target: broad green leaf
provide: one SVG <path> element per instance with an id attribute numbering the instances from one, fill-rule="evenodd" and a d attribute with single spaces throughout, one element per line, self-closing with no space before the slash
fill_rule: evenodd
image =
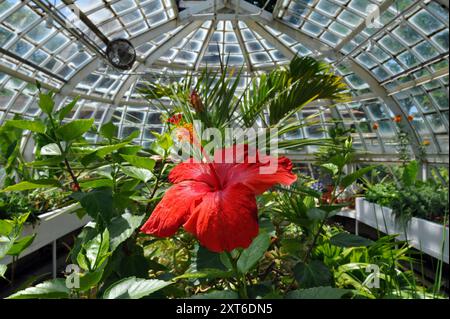
<path id="1" fill-rule="evenodd" d="M 234 275 L 232 271 L 225 271 L 217 269 L 202 269 L 201 271 L 186 273 L 182 275 L 175 277 L 174 280 L 185 279 L 209 279 L 224 278 L 228 278 Z"/>
<path id="2" fill-rule="evenodd" d="M 68 123 L 64 125 L 57 129 L 56 133 L 58 137 L 65 141 L 71 141 L 76 139 L 80 137 L 85 133 L 90 130 L 94 122 L 94 119 L 78 119 L 80 120 L 75 120 Z"/>
<path id="3" fill-rule="evenodd" d="M 81 291 L 85 291 L 98 284 L 101 280 L 104 272 L 103 268 L 100 269 L 92 272 L 87 272 L 83 274 L 80 275 L 80 286 L 79 290 Z"/>
<path id="4" fill-rule="evenodd" d="M 356 247 L 369 246 L 375 243 L 372 240 L 359 236 L 344 232 L 342 232 L 331 237 L 330 242 L 332 244 L 336 246 L 343 247 Z"/>
<path id="5" fill-rule="evenodd" d="M 95 237 L 86 243 L 82 245 L 83 249 L 81 253 L 85 255 L 87 260 L 89 264 L 89 270 L 92 271 L 100 268 L 105 260 L 109 255 L 109 233 L 106 228 L 105 231 L 99 234 Z"/>
<path id="6" fill-rule="evenodd" d="M 23 120 L 10 120 L 6 122 L 5 126 L 12 126 L 20 129 L 27 130 L 38 133 L 45 133 L 46 129 L 46 127 L 42 122 L 37 120 L 33 121 Z"/>
<path id="7" fill-rule="evenodd" d="M 340 299 L 351 292 L 351 290 L 345 289 L 335 288 L 328 286 L 324 287 L 317 287 L 306 289 L 301 289 L 292 291 L 287 294 L 287 299 Z"/>
<path id="8" fill-rule="evenodd" d="M 155 279 L 142 279 L 134 277 L 128 277 L 130 278 L 125 278 L 115 283 L 107 288 L 103 296 L 103 299 L 139 299 L 143 297 L 147 296 L 174 283 Z"/>
<path id="9" fill-rule="evenodd" d="M 71 197 L 80 202 L 82 206 L 86 211 L 94 220 L 104 223 L 105 225 L 108 224 L 113 215 L 113 205 L 112 188 L 98 188 L 100 189 L 95 189 L 89 192 L 77 192 L 72 194 Z"/>
<path id="10" fill-rule="evenodd" d="M 0 236 L 0 260 L 6 256 L 8 252 L 11 248 L 12 247 L 17 236 L 12 236 L 12 238 L 10 238 L 6 236 Z"/>
<path id="11" fill-rule="evenodd" d="M 146 215 L 133 215 L 129 213 L 125 213 L 118 217 L 114 218 L 108 226 L 110 237 L 110 251 L 112 252 L 123 242 L 130 237 L 133 233 L 141 224 L 145 216 Z"/>
<path id="12" fill-rule="evenodd" d="M 263 256 L 269 247 L 271 242 L 270 240 L 271 236 L 267 233 L 261 233 L 255 238 L 250 246 L 242 252 L 237 262 L 237 269 L 241 274 L 245 274 L 252 269 Z"/>
<path id="13" fill-rule="evenodd" d="M 124 147 L 128 145 L 128 143 L 122 142 L 124 143 L 119 143 L 101 147 L 96 150 L 96 155 L 102 158 L 109 154 L 110 154 L 115 151 L 119 150 Z"/>
<path id="14" fill-rule="evenodd" d="M 22 252 L 28 247 L 30 246 L 34 239 L 36 235 L 36 234 L 33 235 L 25 236 L 18 239 L 14 242 L 12 246 L 9 250 L 7 254 L 13 256 L 18 256 Z"/>
<path id="15" fill-rule="evenodd" d="M 198 249 L 196 251 L 196 257 L 195 261 L 196 267 L 196 271 L 200 272 L 205 269 L 210 269 L 227 270 L 227 267 L 225 267 L 221 260 L 221 254 L 212 252 L 200 245 L 198 245 Z"/>
<path id="16" fill-rule="evenodd" d="M 128 145 L 128 143 L 122 142 L 124 143 L 119 143 L 100 147 L 81 158 L 81 162 L 84 166 L 88 166 L 91 163 L 95 161 L 103 158 L 107 155 L 119 150 L 124 147 Z"/>
<path id="17" fill-rule="evenodd" d="M 39 100 L 38 104 L 42 111 L 48 115 L 49 115 L 53 112 L 54 106 L 54 102 L 50 92 L 49 94 L 47 94 L 44 93 L 40 93 L 39 96 Z"/>
<path id="18" fill-rule="evenodd" d="M 309 288 L 313 287 L 326 286 L 331 284 L 332 276 L 329 269 L 321 262 L 317 260 L 314 260 L 307 264 L 301 262 L 297 263 L 294 269 L 294 276 L 296 280 L 302 288 Z"/>
<path id="19" fill-rule="evenodd" d="M 78 96 L 75 98 L 68 104 L 58 111 L 58 117 L 61 122 L 71 111 L 77 102 L 79 98 L 79 96 Z"/>
<path id="20" fill-rule="evenodd" d="M 339 169 L 337 165 L 330 163 L 325 163 L 327 164 L 323 164 L 320 166 L 324 168 L 334 175 L 336 175 L 338 173 Z"/>
<path id="21" fill-rule="evenodd" d="M 139 137 L 140 133 L 140 130 L 136 130 L 131 133 L 126 138 L 122 139 L 122 141 L 127 143 Z"/>
<path id="22" fill-rule="evenodd" d="M 145 183 L 149 181 L 153 176 L 153 174 L 150 170 L 141 168 L 125 166 L 122 166 L 122 169 L 123 173 L 130 177 L 137 179 L 144 182 Z"/>
<path id="23" fill-rule="evenodd" d="M 58 156 L 62 155 L 61 151 L 59 147 L 56 143 L 50 143 L 52 144 L 48 144 L 42 147 L 40 153 L 41 155 L 54 156 Z"/>
<path id="24" fill-rule="evenodd" d="M 118 128 L 111 122 L 109 122 L 101 126 L 100 131 L 101 136 L 102 136 L 108 139 L 112 139 L 116 137 L 117 137 L 118 132 Z"/>
<path id="25" fill-rule="evenodd" d="M 222 291 L 213 291 L 206 293 L 202 294 L 198 294 L 191 297 L 191 299 L 239 299 L 239 297 L 238 293 L 230 290 L 224 290 Z"/>
<path id="26" fill-rule="evenodd" d="M 307 211 L 307 215 L 309 219 L 314 220 L 322 220 L 326 218 L 327 216 L 327 212 L 321 209 L 317 208 L 312 208 Z"/>
<path id="27" fill-rule="evenodd" d="M 340 185 L 341 187 L 345 188 L 349 186 L 362 177 L 366 174 L 370 172 L 376 167 L 378 167 L 375 165 L 371 165 L 358 170 L 348 175 L 347 175 L 341 180 Z"/>
<path id="28" fill-rule="evenodd" d="M 126 145 L 118 150 L 119 155 L 120 154 L 131 155 L 136 155 L 142 148 L 142 146 L 136 145 Z"/>
<path id="29" fill-rule="evenodd" d="M 132 155 L 121 155 L 121 157 L 134 167 L 146 169 L 152 171 L 155 165 L 155 160 L 148 158 Z"/>
<path id="30" fill-rule="evenodd" d="M 47 281 L 37 285 L 15 293 L 6 298 L 9 299 L 55 299 L 68 298 L 70 293 L 70 289 L 66 287 L 65 279 L 56 279 Z"/>
<path id="31" fill-rule="evenodd" d="M 64 157 L 60 156 L 53 156 L 53 157 L 43 160 L 36 161 L 30 162 L 25 163 L 26 166 L 31 167 L 53 166 L 59 165 L 61 163 L 63 163 L 64 159 Z"/>
<path id="32" fill-rule="evenodd" d="M 14 225 L 13 221 L 4 219 L 0 219 L 0 236 L 6 236 L 10 234 L 12 232 Z"/>
<path id="33" fill-rule="evenodd" d="M 58 182 L 54 180 L 36 180 L 32 181 L 25 181 L 9 186 L 2 190 L 0 192 L 22 191 L 35 189 L 46 188 L 51 188 L 59 186 Z"/>
<path id="34" fill-rule="evenodd" d="M 113 181 L 110 179 L 104 178 L 100 178 L 102 179 L 96 179 L 80 182 L 80 186 L 83 190 L 86 189 L 94 188 L 109 187 L 113 187 Z"/>

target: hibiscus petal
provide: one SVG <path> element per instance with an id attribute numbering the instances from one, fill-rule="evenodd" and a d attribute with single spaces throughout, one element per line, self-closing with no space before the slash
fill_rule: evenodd
<path id="1" fill-rule="evenodd" d="M 277 184 L 290 185 L 297 180 L 297 176 L 292 173 L 292 163 L 288 158 L 284 157 L 276 158 L 272 156 L 272 160 L 264 164 L 260 163 L 254 164 L 236 164 L 227 169 L 226 177 L 224 180 L 223 184 L 228 185 L 239 183 L 241 183 L 253 190 L 254 194 L 257 195 L 261 194 L 270 188 Z M 228 164 L 218 164 L 221 165 L 230 165 Z"/>
<path id="2" fill-rule="evenodd" d="M 141 232 L 161 237 L 165 237 L 173 235 L 184 222 L 188 219 L 192 206 L 211 189 L 207 184 L 198 182 L 185 181 L 174 185 L 167 190 L 163 198 L 155 208 L 150 217 L 141 228 Z"/>
<path id="3" fill-rule="evenodd" d="M 184 181 L 195 181 L 207 183 L 212 179 L 210 168 L 207 164 L 203 163 L 199 163 L 191 162 L 191 160 L 187 161 L 179 164 L 173 168 L 169 175 L 169 181 L 173 183 L 178 183 Z"/>
<path id="4" fill-rule="evenodd" d="M 193 209 L 189 218 L 183 226 L 185 230 L 193 234 L 201 242 L 199 243 L 214 252 L 231 251 L 237 247 L 247 248 L 258 233 L 257 208 L 255 196 L 252 190 L 242 184 L 235 184 L 222 190 L 208 193 L 203 197 L 202 202 Z"/>

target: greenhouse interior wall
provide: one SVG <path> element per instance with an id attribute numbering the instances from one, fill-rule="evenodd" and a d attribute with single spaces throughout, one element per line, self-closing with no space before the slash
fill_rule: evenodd
<path id="1" fill-rule="evenodd" d="M 0 298 L 16 299 L 449 299 L 449 199 L 449 1 L 445 0 L 0 0 Z"/>

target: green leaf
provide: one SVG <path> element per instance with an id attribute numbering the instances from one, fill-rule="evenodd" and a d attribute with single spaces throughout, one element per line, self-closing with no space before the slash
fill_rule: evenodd
<path id="1" fill-rule="evenodd" d="M 100 131 L 101 136 L 111 140 L 112 139 L 116 137 L 117 137 L 118 132 L 118 128 L 111 122 L 109 122 L 101 126 Z"/>
<path id="2" fill-rule="evenodd" d="M 79 290 L 82 291 L 86 291 L 91 288 L 98 284 L 101 280 L 104 272 L 103 268 L 100 269 L 92 272 L 88 272 L 81 274 L 79 278 L 80 280 L 80 286 Z"/>
<path id="3" fill-rule="evenodd" d="M 349 186 L 362 177 L 366 174 L 370 172 L 375 168 L 378 167 L 375 165 L 371 165 L 358 170 L 348 175 L 347 175 L 341 180 L 340 185 L 341 187 L 345 188 Z"/>
<path id="4" fill-rule="evenodd" d="M 79 96 L 78 96 L 75 98 L 68 104 L 58 111 L 58 117 L 61 122 L 71 111 L 77 102 L 78 102 Z"/>
<path id="5" fill-rule="evenodd" d="M 314 220 L 322 220 L 326 218 L 327 216 L 327 212 L 321 209 L 317 208 L 312 208 L 307 211 L 307 215 L 309 219 Z"/>
<path id="6" fill-rule="evenodd" d="M 292 291 L 287 294 L 287 299 L 340 299 L 351 292 L 351 290 L 345 289 L 335 288 L 328 286 L 324 287 L 317 287 L 306 289 L 301 289 Z"/>
<path id="7" fill-rule="evenodd" d="M 139 137 L 140 133 L 140 130 L 136 130 L 131 133 L 126 138 L 122 139 L 122 141 L 127 143 L 132 141 L 133 140 Z"/>
<path id="8" fill-rule="evenodd" d="M 40 153 L 41 155 L 52 156 L 58 156 L 62 155 L 61 151 L 59 147 L 56 143 L 51 143 L 46 145 L 41 148 Z"/>
<path id="9" fill-rule="evenodd" d="M 10 186 L 9 186 L 2 190 L 0 192 L 22 191 L 35 189 L 46 188 L 50 188 L 59 186 L 59 184 L 54 180 L 45 180 L 24 181 Z"/>
<path id="10" fill-rule="evenodd" d="M 228 278 L 234 275 L 232 271 L 225 271 L 217 269 L 202 269 L 201 271 L 186 273 L 182 275 L 175 277 L 174 280 L 185 279 L 209 279 L 224 278 Z"/>
<path id="11" fill-rule="evenodd" d="M 1 235 L 5 236 L 9 235 L 12 231 L 14 226 L 13 221 L 4 219 L 0 219 L 0 237 Z"/>
<path id="12" fill-rule="evenodd" d="M 261 233 L 255 238 L 250 246 L 242 252 L 237 262 L 237 269 L 241 274 L 245 274 L 252 269 L 263 256 L 269 247 L 271 242 L 270 240 L 271 236 L 267 233 Z"/>
<path id="13" fill-rule="evenodd" d="M 405 187 L 406 186 L 411 186 L 415 183 L 419 169 L 419 165 L 417 161 L 414 160 L 410 162 L 404 167 L 404 170 L 402 176 L 402 181 Z"/>
<path id="14" fill-rule="evenodd" d="M 202 294 L 198 294 L 191 297 L 191 299 L 239 299 L 239 297 L 238 293 L 230 290 L 224 290 L 222 291 L 213 291 L 206 293 Z"/>
<path id="15" fill-rule="evenodd" d="M 100 178 L 102 179 L 96 179 L 80 182 L 80 186 L 83 190 L 86 189 L 94 188 L 109 187 L 113 187 L 113 181 L 110 179 L 104 178 Z"/>
<path id="16" fill-rule="evenodd" d="M 195 258 L 196 271 L 200 272 L 205 269 L 214 269 L 223 270 L 232 269 L 226 267 L 221 260 L 221 254 L 212 252 L 200 245 L 198 245 L 198 248 L 196 252 L 196 260 Z"/>
<path id="17" fill-rule="evenodd" d="M 117 151 L 128 145 L 128 143 L 122 142 L 124 143 L 119 143 L 101 147 L 96 150 L 96 155 L 102 158 L 109 154 L 110 154 L 115 151 Z"/>
<path id="18" fill-rule="evenodd" d="M 334 175 L 336 175 L 338 173 L 339 169 L 337 165 L 330 163 L 325 163 L 327 164 L 323 164 L 320 166 L 324 168 Z"/>
<path id="19" fill-rule="evenodd" d="M 123 173 L 130 177 L 137 179 L 144 182 L 145 183 L 149 181 L 153 176 L 153 174 L 150 170 L 141 168 L 134 167 L 122 166 L 122 169 Z"/>
<path id="20" fill-rule="evenodd" d="M 92 126 L 94 122 L 94 119 L 81 119 L 79 120 L 75 120 L 68 123 L 64 125 L 57 129 L 56 133 L 58 137 L 65 141 L 71 141 L 76 139 L 80 137 L 89 130 Z"/>
<path id="21" fill-rule="evenodd" d="M 154 279 L 147 280 L 134 277 L 129 277 L 121 280 L 115 283 L 108 288 L 103 295 L 103 299 L 139 299 L 143 297 L 147 296 L 174 283 L 168 282 L 160 280 Z"/>
<path id="22" fill-rule="evenodd" d="M 134 167 L 146 169 L 152 171 L 155 165 L 155 160 L 148 158 L 132 155 L 121 155 L 121 157 Z"/>
<path id="23" fill-rule="evenodd" d="M 359 236 L 344 232 L 335 235 L 330 239 L 330 243 L 333 245 L 341 247 L 365 247 L 374 244 L 372 240 Z"/>
<path id="24" fill-rule="evenodd" d="M 49 94 L 41 93 L 39 95 L 39 100 L 38 104 L 42 111 L 48 115 L 52 115 L 51 114 L 53 111 L 54 107 L 54 103 L 51 92 Z"/>
<path id="25" fill-rule="evenodd" d="M 113 219 L 108 227 L 110 235 L 110 251 L 112 252 L 123 242 L 130 237 L 133 233 L 141 224 L 145 216 L 146 215 L 133 215 L 129 213 L 125 213 L 120 216 Z"/>
<path id="26" fill-rule="evenodd" d="M 64 161 L 64 157 L 60 156 L 53 156 L 52 158 L 48 158 L 48 159 L 30 162 L 25 163 L 26 166 L 31 167 L 53 166 L 54 166 L 58 165 Z"/>
<path id="27" fill-rule="evenodd" d="M 77 192 L 72 194 L 71 197 L 80 202 L 82 206 L 86 211 L 96 222 L 100 222 L 104 223 L 104 226 L 108 224 L 113 215 L 113 205 L 112 188 L 98 188 L 100 189 L 95 189 L 89 192 Z"/>
<path id="28" fill-rule="evenodd" d="M 302 288 L 309 288 L 313 287 L 326 286 L 331 284 L 332 275 L 329 270 L 322 262 L 317 260 L 314 260 L 307 264 L 301 262 L 297 263 L 294 269 L 294 276 L 296 280 Z"/>
<path id="29" fill-rule="evenodd" d="M 9 250 L 7 254 L 13 256 L 17 256 L 22 252 L 28 247 L 30 246 L 34 239 L 36 235 L 37 234 L 32 234 L 34 235 L 25 236 L 15 241 L 11 248 Z"/>
<path id="30" fill-rule="evenodd" d="M 107 257 L 110 255 L 109 250 L 109 233 L 107 229 L 102 233 L 98 234 L 98 235 L 86 243 L 82 245 L 83 249 L 80 253 L 83 254 L 88 262 L 88 270 L 92 271 L 100 269 Z"/>
<path id="31" fill-rule="evenodd" d="M 23 120 L 10 120 L 6 122 L 5 126 L 12 126 L 20 129 L 27 130 L 38 133 L 45 133 L 46 129 L 46 127 L 42 122 L 37 120 L 33 121 Z"/>
<path id="32" fill-rule="evenodd" d="M 142 148 L 142 146 L 136 145 L 127 145 L 122 148 L 121 147 L 118 151 L 119 154 L 132 155 L 136 155 Z"/>
<path id="33" fill-rule="evenodd" d="M 124 142 L 123 143 L 119 143 L 100 147 L 84 156 L 80 161 L 84 166 L 88 166 L 91 163 L 95 161 L 103 158 L 107 155 L 119 150 L 128 145 L 128 143 Z"/>
<path id="34" fill-rule="evenodd" d="M 65 279 L 56 279 L 47 281 L 37 285 L 18 292 L 14 294 L 6 298 L 8 299 L 54 299 L 69 298 L 70 289 L 66 287 Z"/>

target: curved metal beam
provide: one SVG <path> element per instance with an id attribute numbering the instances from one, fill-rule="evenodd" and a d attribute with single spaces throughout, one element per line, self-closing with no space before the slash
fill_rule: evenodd
<path id="1" fill-rule="evenodd" d="M 209 0 L 203 3 L 193 6 L 177 14 L 177 18 L 168 21 L 148 30 L 141 34 L 129 39 L 132 44 L 136 47 L 142 44 L 150 41 L 165 33 L 169 32 L 186 23 L 192 22 L 193 20 L 200 19 L 206 19 L 206 16 L 193 17 L 213 7 L 215 1 Z M 66 84 L 62 87 L 61 92 L 62 95 L 67 95 L 72 92 L 76 85 L 88 75 L 94 71 L 97 67 L 100 59 L 98 56 L 94 56 L 94 59 L 88 63 L 72 76 Z M 218 0 L 217 8 L 220 9 L 224 7 L 223 1 Z"/>
<path id="2" fill-rule="evenodd" d="M 161 57 L 165 53 L 185 37 L 201 26 L 203 22 L 201 21 L 193 21 L 181 29 L 176 33 L 170 37 L 155 50 L 145 57 L 140 65 L 135 69 L 135 73 L 141 72 L 147 67 L 149 67 Z M 128 76 L 128 77 L 121 86 L 116 94 L 114 98 L 114 105 L 117 105 L 121 100 L 126 91 L 128 90 L 132 83 L 137 80 L 139 74 L 134 74 Z"/>
<path id="3" fill-rule="evenodd" d="M 354 73 L 365 81 L 377 96 L 382 99 L 394 114 L 402 114 L 402 125 L 411 137 L 411 146 L 415 156 L 420 156 L 420 140 L 413 126 L 407 119 L 407 115 L 397 102 L 390 96 L 385 88 L 381 86 L 372 74 L 355 62 L 352 58 L 348 57 L 347 60 Z M 344 56 L 342 53 L 334 51 L 334 49 L 325 44 L 321 43 L 318 39 L 311 38 L 299 30 L 295 29 L 284 23 L 276 19 L 273 19 L 272 15 L 268 14 L 254 15 L 249 15 L 249 19 L 254 19 L 260 23 L 265 24 L 286 34 L 295 40 L 308 46 L 320 52 L 325 51 L 329 56 L 333 51 L 334 57 L 338 59 Z M 241 6 L 245 7 L 244 9 L 252 13 L 256 13 L 259 12 L 259 8 L 247 2 L 241 2 Z M 291 58 L 295 55 L 292 51 L 287 57 Z M 236 0 L 230 0 L 231 4 L 235 5 Z"/>

